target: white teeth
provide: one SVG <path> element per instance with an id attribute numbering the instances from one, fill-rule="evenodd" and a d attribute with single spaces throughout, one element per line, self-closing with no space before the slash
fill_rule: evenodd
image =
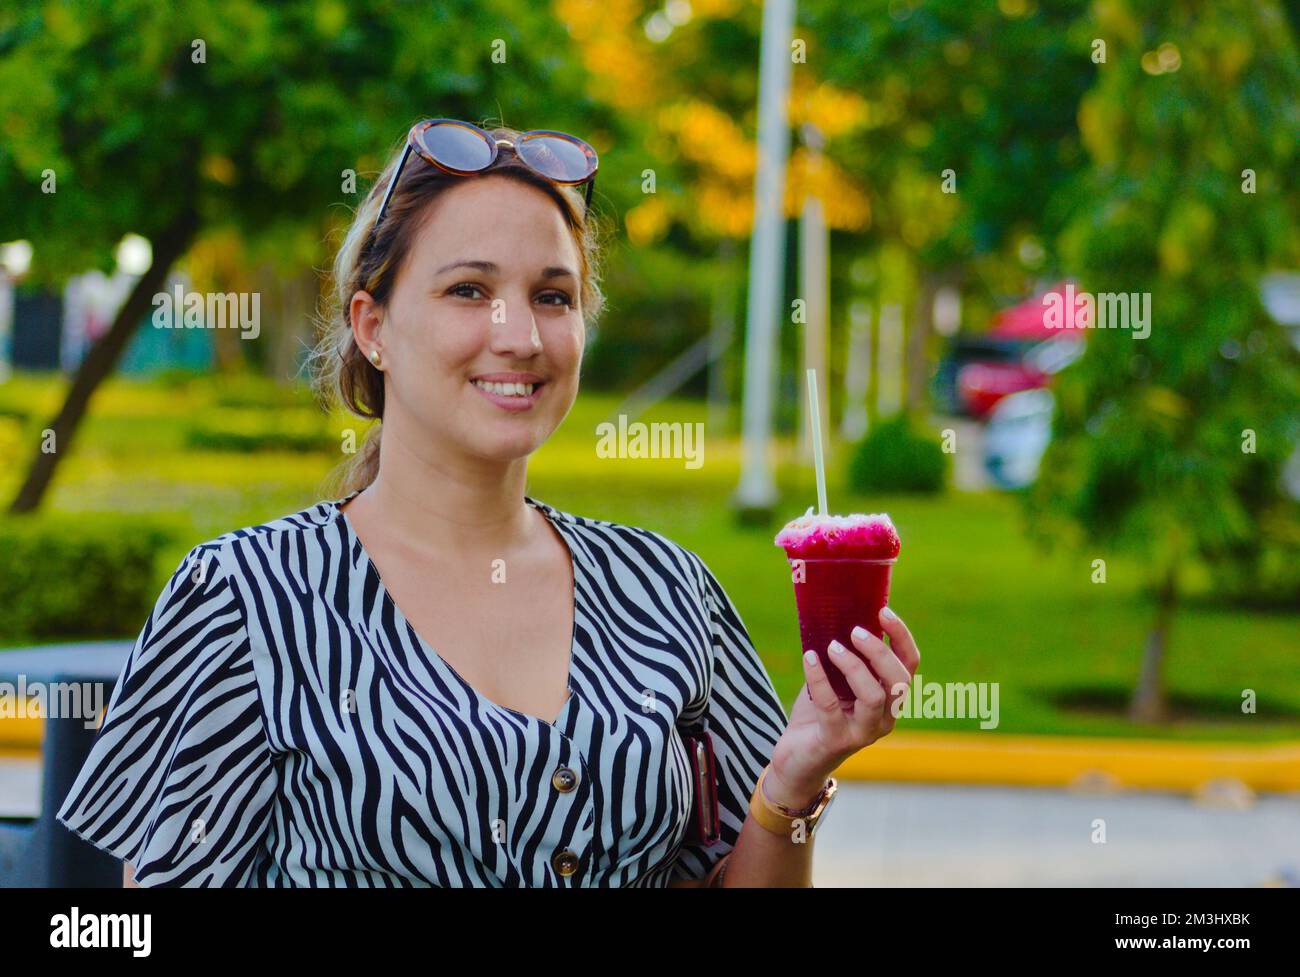
<path id="1" fill-rule="evenodd" d="M 509 383 L 491 382 L 474 379 L 473 383 L 482 389 L 502 396 L 531 396 L 535 388 L 535 384 L 529 383 Z"/>

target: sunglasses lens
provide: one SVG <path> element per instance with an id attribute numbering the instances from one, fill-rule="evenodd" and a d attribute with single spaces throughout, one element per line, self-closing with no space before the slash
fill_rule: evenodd
<path id="1" fill-rule="evenodd" d="M 551 134 L 528 135 L 517 147 L 518 155 L 533 168 L 552 180 L 567 183 L 576 183 L 590 177 L 598 165 L 594 149 L 577 140 Z"/>
<path id="2" fill-rule="evenodd" d="M 492 159 L 492 148 L 479 131 L 453 123 L 438 123 L 423 130 L 419 137 L 427 153 L 443 165 L 451 169 L 468 173 L 480 170 L 488 166 Z"/>

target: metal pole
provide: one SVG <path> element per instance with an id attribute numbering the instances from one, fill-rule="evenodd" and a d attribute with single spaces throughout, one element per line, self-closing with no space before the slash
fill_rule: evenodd
<path id="1" fill-rule="evenodd" d="M 765 0 L 762 30 L 759 93 L 758 152 L 749 274 L 743 408 L 742 473 L 733 501 L 740 509 L 770 514 L 777 496 L 769 452 L 771 437 L 777 318 L 783 280 L 784 242 L 784 189 L 789 140 L 787 105 L 792 58 L 791 51 L 795 0 Z"/>

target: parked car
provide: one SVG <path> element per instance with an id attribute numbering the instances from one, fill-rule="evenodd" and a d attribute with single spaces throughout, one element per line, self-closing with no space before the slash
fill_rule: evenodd
<path id="1" fill-rule="evenodd" d="M 1006 489 L 1018 489 L 1033 483 L 1037 477 L 1042 456 L 1050 441 L 1055 398 L 1049 389 L 1037 388 L 1012 393 L 1000 399 L 991 409 L 983 438 L 983 461 L 990 478 L 999 486 Z"/>
<path id="2" fill-rule="evenodd" d="M 1035 344 L 1034 340 L 998 338 L 986 335 L 954 337 L 939 362 L 932 383 L 932 394 L 937 409 L 942 413 L 964 415 L 970 413 L 959 389 L 958 378 L 962 370 L 972 364 L 1017 364 Z"/>
<path id="3" fill-rule="evenodd" d="M 957 385 L 960 399 L 968 415 L 977 418 L 986 418 L 1001 399 L 1017 392 L 1045 387 L 1052 376 L 1073 362 L 1083 353 L 1083 342 L 1077 336 L 1071 335 L 1048 339 L 1031 345 L 1019 359 L 1011 362 L 974 362 L 964 367 L 958 372 Z"/>
<path id="4" fill-rule="evenodd" d="M 943 396 L 936 397 L 941 409 L 977 418 L 985 418 L 1000 399 L 1016 392 L 1046 386 L 1051 376 L 1072 362 L 1081 354 L 1086 332 L 1072 316 L 1068 329 L 1062 331 L 1047 320 L 1044 311 L 1048 297 L 1058 295 L 1062 303 L 1069 301 L 1074 282 L 1065 281 L 999 311 L 991 319 L 989 331 L 981 336 L 961 338 L 941 365 L 936 381 L 936 392 L 940 392 L 941 380 L 951 387 L 951 402 L 945 405 Z"/>

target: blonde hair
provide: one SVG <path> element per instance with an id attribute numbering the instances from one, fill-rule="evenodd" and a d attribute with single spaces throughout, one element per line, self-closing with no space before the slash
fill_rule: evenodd
<path id="1" fill-rule="evenodd" d="M 384 374 L 364 356 L 353 337 L 349 308 L 354 293 L 367 290 L 381 307 L 388 302 L 429 204 L 441 193 L 471 178 L 447 173 L 411 153 L 376 236 L 372 232 L 384 194 L 407 144 L 403 136 L 357 210 L 334 260 L 325 312 L 318 318 L 320 337 L 308 360 L 312 386 L 319 400 L 328 410 L 340 405 L 359 418 L 375 420 L 361 448 L 338 466 L 328 480 L 340 496 L 369 486 L 377 475 L 384 403 Z M 523 164 L 513 152 L 504 147 L 494 164 L 480 175 L 504 175 L 542 190 L 557 204 L 575 240 L 579 257 L 580 300 L 585 328 L 591 329 L 605 304 L 600 285 L 600 262 L 604 233 L 599 220 L 586 212 L 582 194 L 575 188 L 553 184 Z M 495 139 L 517 140 L 520 132 L 504 126 L 486 130 Z"/>

